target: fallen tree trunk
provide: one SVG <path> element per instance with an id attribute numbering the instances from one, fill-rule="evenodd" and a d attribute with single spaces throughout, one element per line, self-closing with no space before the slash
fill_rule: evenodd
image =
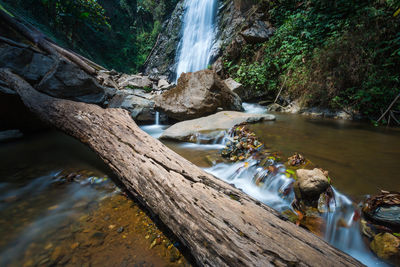
<path id="1" fill-rule="evenodd" d="M 19 94 L 26 106 L 44 121 L 75 137 L 92 148 L 115 173 L 128 190 L 161 219 L 163 223 L 171 229 L 185 246 L 189 248 L 198 264 L 202 266 L 362 266 L 359 262 L 346 254 L 334 248 L 321 239 L 281 217 L 277 212 L 224 182 L 205 172 L 166 147 L 162 143 L 143 132 L 133 121 L 126 110 L 118 109 L 103 109 L 98 106 L 53 98 L 35 91 L 29 84 L 7 70 L 1 69 L 0 78 Z"/>

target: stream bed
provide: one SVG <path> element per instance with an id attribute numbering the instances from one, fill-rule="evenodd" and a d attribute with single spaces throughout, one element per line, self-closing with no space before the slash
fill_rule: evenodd
<path id="1" fill-rule="evenodd" d="M 191 266 L 179 250 L 179 242 L 174 241 L 162 231 L 139 205 L 119 190 L 112 181 L 108 170 L 97 156 L 81 143 L 61 133 L 55 132 L 48 132 L 29 136 L 14 142 L 0 144 L 0 237 L 0 266 L 153 266 Z"/>

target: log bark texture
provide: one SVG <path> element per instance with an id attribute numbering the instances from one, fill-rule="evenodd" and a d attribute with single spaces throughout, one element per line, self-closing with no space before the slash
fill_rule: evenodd
<path id="1" fill-rule="evenodd" d="M 277 212 L 224 182 L 207 173 L 169 149 L 160 142 L 143 132 L 133 121 L 127 111 L 120 109 L 104 109 L 94 105 L 52 98 L 36 91 L 27 83 L 15 75 L 4 69 L 0 71 L 0 80 L 4 81 L 19 94 L 26 106 L 44 121 L 71 135 L 91 147 L 115 173 L 128 190 L 161 219 L 190 251 L 199 265 L 204 266 L 361 266 L 362 264 L 346 254 L 336 249 L 318 237 L 286 220 Z"/>

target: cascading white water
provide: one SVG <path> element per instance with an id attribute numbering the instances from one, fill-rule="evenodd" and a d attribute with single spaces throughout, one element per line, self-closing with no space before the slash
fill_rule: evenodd
<path id="1" fill-rule="evenodd" d="M 160 125 L 160 113 L 157 111 L 156 110 L 155 117 L 155 125 Z"/>
<path id="2" fill-rule="evenodd" d="M 182 28 L 182 37 L 177 50 L 177 62 L 176 81 L 183 72 L 193 72 L 207 68 L 211 58 L 211 49 L 215 33 L 215 17 L 217 5 L 217 0 L 185 0 L 185 10 Z"/>

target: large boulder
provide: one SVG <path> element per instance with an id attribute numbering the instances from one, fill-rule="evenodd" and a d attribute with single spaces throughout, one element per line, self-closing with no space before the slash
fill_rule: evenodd
<path id="1" fill-rule="evenodd" d="M 153 96 L 144 92 L 143 90 L 120 90 L 110 101 L 108 107 L 111 108 L 122 108 L 128 110 L 135 121 L 150 122 L 154 121 L 155 116 Z"/>
<path id="2" fill-rule="evenodd" d="M 320 194 L 325 192 L 329 188 L 330 184 L 329 180 L 321 169 L 314 168 L 313 170 L 299 169 L 296 171 L 297 179 L 294 186 L 295 186 L 296 197 L 309 203 L 314 202 L 319 198 Z"/>
<path id="3" fill-rule="evenodd" d="M 10 69 L 15 73 L 22 77 L 27 81 L 32 84 L 36 84 L 40 82 L 43 77 L 54 67 L 57 61 L 54 57 L 52 57 L 36 52 L 29 48 L 23 48 L 2 44 L 0 47 L 0 68 L 6 68 Z"/>
<path id="4" fill-rule="evenodd" d="M 54 97 L 90 103 L 101 103 L 105 100 L 106 94 L 106 89 L 97 82 L 97 80 L 89 75 L 76 65 L 68 61 L 59 59 L 53 56 L 46 55 L 31 47 L 22 48 L 3 44 L 0 47 L 0 68 L 7 68 L 22 77 L 39 91 Z"/>
<path id="5" fill-rule="evenodd" d="M 262 121 L 268 121 L 275 120 L 275 116 L 268 114 L 251 114 L 233 111 L 223 111 L 212 115 L 205 117 L 197 119 L 180 122 L 173 125 L 163 132 L 160 138 L 163 139 L 169 139 L 173 140 L 182 141 L 196 142 L 198 137 L 200 133 L 205 134 L 209 134 L 210 136 L 214 136 L 214 133 L 232 128 L 233 126 L 244 122 L 249 123 L 254 123 Z"/>
<path id="6" fill-rule="evenodd" d="M 105 99 L 105 88 L 98 83 L 96 79 L 89 75 L 76 65 L 65 60 L 60 60 L 57 64 L 42 80 L 36 88 L 37 90 L 54 97 L 58 98 L 69 99 L 89 103 L 102 103 Z"/>
<path id="7" fill-rule="evenodd" d="M 209 115 L 216 112 L 220 108 L 227 110 L 231 110 L 242 111 L 242 105 L 241 100 L 238 95 L 232 92 L 225 84 L 217 74 L 210 70 L 202 70 L 194 73 L 183 73 L 179 79 L 176 87 L 156 97 L 155 100 L 156 108 L 164 112 L 167 116 L 177 120 L 184 120 L 193 119 Z"/>

